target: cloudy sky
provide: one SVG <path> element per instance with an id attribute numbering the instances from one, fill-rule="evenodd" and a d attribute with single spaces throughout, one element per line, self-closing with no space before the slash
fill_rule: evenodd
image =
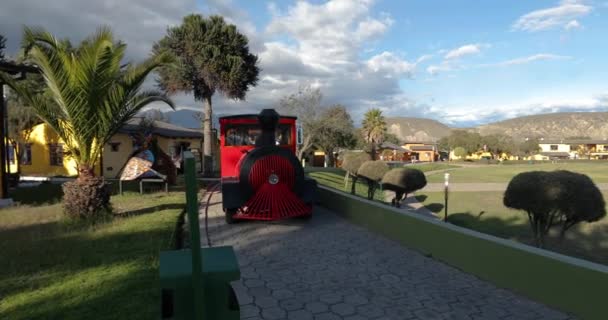
<path id="1" fill-rule="evenodd" d="M 176 0 L 168 1 L 146 0 L 1 0 L 0 5 L 0 32 L 9 39 L 9 51 L 14 54 L 19 44 L 23 25 L 39 25 L 60 36 L 78 40 L 102 25 L 109 25 L 121 39 L 127 42 L 129 59 L 135 61 L 146 57 L 153 43 L 164 35 L 167 26 L 177 24 L 187 13 L 221 14 L 249 37 L 251 50 L 260 57 L 261 72 L 259 85 L 248 93 L 246 101 L 236 102 L 216 96 L 214 101 L 216 113 L 238 113 L 275 105 L 281 97 L 296 91 L 300 85 L 320 87 L 326 104 L 339 103 L 346 105 L 357 120 L 369 107 L 380 107 L 388 115 L 432 118 L 456 126 L 468 126 L 522 115 L 562 111 L 608 111 L 608 0 L 469 1 L 457 0 L 394 1 L 384 0 L 279 1 L 271 2 L 236 0 Z M 200 109 L 200 104 L 187 95 L 174 97 L 180 108 Z"/>

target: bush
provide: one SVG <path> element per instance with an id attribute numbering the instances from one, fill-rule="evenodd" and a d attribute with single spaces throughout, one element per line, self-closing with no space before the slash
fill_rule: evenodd
<path id="1" fill-rule="evenodd" d="M 395 192 L 395 196 L 391 202 L 393 206 L 400 207 L 400 203 L 402 199 L 407 197 L 408 194 L 425 187 L 427 183 L 424 173 L 420 170 L 409 168 L 397 168 L 389 171 L 383 176 L 382 181 L 383 189 L 393 191 Z"/>
<path id="2" fill-rule="evenodd" d="M 466 157 L 467 153 L 465 149 L 462 147 L 456 147 L 453 152 L 454 156 L 462 158 Z"/>
<path id="3" fill-rule="evenodd" d="M 353 181 L 351 187 L 351 194 L 355 194 L 355 190 L 357 179 L 358 178 L 357 173 L 359 169 L 363 163 L 370 160 L 371 158 L 368 153 L 362 152 L 346 152 L 343 157 L 342 167 L 346 172 L 345 180 L 349 175 L 353 177 Z"/>
<path id="4" fill-rule="evenodd" d="M 538 171 L 526 172 L 516 175 L 510 182 L 504 195 L 503 202 L 506 207 L 523 210 L 527 212 L 536 243 L 541 248 L 544 244 L 544 238 L 551 227 L 561 225 L 560 238 L 564 237 L 566 231 L 581 221 L 593 222 L 598 220 L 606 215 L 604 199 L 600 191 L 589 177 L 585 175 L 568 171 L 561 170 L 550 172 Z"/>
<path id="5" fill-rule="evenodd" d="M 76 220 L 85 219 L 94 221 L 102 219 L 111 213 L 109 185 L 100 177 L 94 177 L 86 179 L 79 179 L 72 181 L 63 183 L 63 191 L 64 195 L 63 200 L 64 213 L 70 218 Z"/>
<path id="6" fill-rule="evenodd" d="M 371 158 L 368 153 L 362 152 L 348 152 L 343 155 L 342 169 L 343 169 L 352 175 L 356 175 L 359 169 L 364 162 L 371 160 Z"/>
<path id="7" fill-rule="evenodd" d="M 379 182 L 389 169 L 387 164 L 382 161 L 371 161 L 371 160 L 363 163 L 358 170 L 357 175 L 361 178 L 365 179 L 368 185 L 368 199 L 372 200 L 376 188 Z"/>

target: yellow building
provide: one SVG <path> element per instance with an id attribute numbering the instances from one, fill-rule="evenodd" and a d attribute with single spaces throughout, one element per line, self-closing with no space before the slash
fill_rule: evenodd
<path id="1" fill-rule="evenodd" d="M 41 176 L 45 177 L 62 176 L 77 176 L 76 162 L 65 152 L 64 143 L 50 127 L 43 123 L 34 127 L 26 144 L 22 146 L 20 166 L 22 176 Z M 140 130 L 142 118 L 133 118 L 114 135 L 105 145 L 101 158 L 98 162 L 95 173 L 99 175 L 102 168 L 104 178 L 117 178 L 122 168 L 136 149 L 136 142 L 131 136 Z M 158 146 L 167 154 L 171 156 L 175 163 L 179 165 L 183 151 L 188 150 L 198 154 L 201 150 L 203 133 L 197 130 L 185 128 L 161 121 L 152 121 L 151 133 L 157 138 Z"/>
<path id="2" fill-rule="evenodd" d="M 419 161 L 428 162 L 433 162 L 439 160 L 439 152 L 436 144 L 432 142 L 406 142 L 401 146 L 404 148 L 411 151 L 411 158 Z"/>

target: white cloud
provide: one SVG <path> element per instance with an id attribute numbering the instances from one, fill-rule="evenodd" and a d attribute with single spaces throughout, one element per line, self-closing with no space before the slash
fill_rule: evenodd
<path id="1" fill-rule="evenodd" d="M 426 54 L 421 56 L 416 60 L 417 65 L 418 64 L 424 62 L 431 59 L 432 57 L 433 59 L 433 55 L 429 54 Z"/>
<path id="2" fill-rule="evenodd" d="M 533 32 L 553 29 L 558 28 L 567 28 L 568 25 L 575 22 L 579 28 L 580 25 L 576 19 L 586 16 L 591 12 L 592 7 L 583 3 L 582 1 L 570 0 L 566 0 L 559 3 L 559 6 L 533 11 L 522 16 L 512 25 L 512 29 L 516 30 Z"/>
<path id="3" fill-rule="evenodd" d="M 449 64 L 444 62 L 439 65 L 431 65 L 428 67 L 426 69 L 427 72 L 432 75 L 436 75 L 442 72 L 451 71 L 453 70 L 453 67 Z"/>
<path id="4" fill-rule="evenodd" d="M 594 97 L 539 97 L 532 99 L 524 100 L 506 104 L 501 104 L 478 106 L 459 106 L 443 110 L 443 122 L 458 126 L 469 126 L 483 124 L 518 117 L 536 114 L 546 113 L 567 112 L 590 112 L 605 111 L 608 106 L 608 99 L 604 99 L 601 95 Z"/>
<path id="5" fill-rule="evenodd" d="M 447 53 L 444 57 L 444 59 L 448 60 L 452 59 L 456 59 L 460 58 L 464 56 L 472 55 L 476 54 L 480 52 L 481 46 L 480 44 L 467 44 L 452 50 Z"/>
<path id="6" fill-rule="evenodd" d="M 392 53 L 386 51 L 374 56 L 367 61 L 367 65 L 372 71 L 377 73 L 381 72 L 385 73 L 388 77 L 393 76 L 404 75 L 409 77 L 413 73 L 415 68 L 415 64 L 410 63 L 398 57 Z"/>
<path id="7" fill-rule="evenodd" d="M 565 30 L 568 31 L 576 29 L 580 29 L 581 27 L 580 23 L 576 20 L 571 20 L 571 21 L 567 23 L 564 27 Z"/>
<path id="8" fill-rule="evenodd" d="M 573 57 L 560 55 L 541 53 L 525 57 L 518 58 L 505 61 L 493 64 L 487 64 L 481 66 L 507 66 L 527 64 L 532 62 L 546 60 L 567 60 Z"/>

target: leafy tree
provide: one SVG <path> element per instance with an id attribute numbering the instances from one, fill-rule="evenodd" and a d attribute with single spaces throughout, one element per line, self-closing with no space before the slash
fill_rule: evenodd
<path id="1" fill-rule="evenodd" d="M 372 160 L 376 160 L 376 154 L 377 146 L 383 142 L 386 136 L 387 130 L 387 125 L 384 117 L 381 110 L 376 108 L 368 110 L 365 114 L 362 124 L 362 133 L 365 141 L 370 145 L 371 149 L 371 154 Z"/>
<path id="2" fill-rule="evenodd" d="M 536 153 L 540 150 L 539 141 L 537 138 L 532 138 L 524 141 L 517 146 L 518 152 L 521 154 L 527 155 L 531 155 Z"/>
<path id="3" fill-rule="evenodd" d="M 481 136 L 481 144 L 486 146 L 486 150 L 491 153 L 497 155 L 501 155 L 499 154 L 506 153 L 511 154 L 515 152 L 516 146 L 512 138 L 509 136 L 501 134 L 493 134 L 485 136 Z"/>
<path id="4" fill-rule="evenodd" d="M 368 199 L 372 200 L 374 196 L 378 184 L 389 169 L 387 164 L 383 161 L 377 161 L 371 160 L 363 163 L 360 167 L 357 173 L 358 176 L 366 181 L 368 186 Z"/>
<path id="5" fill-rule="evenodd" d="M 165 37 L 153 46 L 156 54 L 168 52 L 176 57 L 177 63 L 161 67 L 158 72 L 160 76 L 158 83 L 161 88 L 171 94 L 178 92 L 193 93 L 195 100 L 204 102 L 204 120 L 203 131 L 204 135 L 203 154 L 207 157 L 212 157 L 212 97 L 217 90 L 231 99 L 243 100 L 249 88 L 257 84 L 259 71 L 257 56 L 250 53 L 247 37 L 239 32 L 234 25 L 226 23 L 221 16 L 211 16 L 206 18 L 198 14 L 185 16 L 181 25 L 169 28 Z M 210 163 L 205 161 L 205 173 L 209 173 L 211 168 Z"/>
<path id="6" fill-rule="evenodd" d="M 349 176 L 352 176 L 351 194 L 355 195 L 356 188 L 356 184 L 358 177 L 358 171 L 362 164 L 371 159 L 368 153 L 362 152 L 347 152 L 343 155 L 342 168 L 346 171 L 345 180 L 347 181 Z"/>
<path id="7" fill-rule="evenodd" d="M 329 166 L 333 166 L 335 160 L 333 155 L 337 148 L 352 148 L 356 143 L 353 121 L 345 107 L 341 105 L 334 105 L 324 110 L 321 114 L 321 124 L 315 136 L 314 144 L 320 148 L 325 152 L 327 162 Z"/>
<path id="8" fill-rule="evenodd" d="M 5 60 L 4 51 L 6 47 L 6 39 L 1 33 L 0 35 L 0 61 L 1 61 Z"/>
<path id="9" fill-rule="evenodd" d="M 280 99 L 278 110 L 280 114 L 288 114 L 298 116 L 298 122 L 302 127 L 304 135 L 303 138 L 303 144 L 298 147 L 297 155 L 299 159 L 302 159 L 304 153 L 308 151 L 319 138 L 320 134 L 320 129 L 323 125 L 324 119 L 322 116 L 324 109 L 321 105 L 322 95 L 320 89 L 309 86 L 301 86 L 297 92 L 286 96 Z"/>
<path id="10" fill-rule="evenodd" d="M 590 160 L 591 156 L 591 148 L 586 144 L 581 144 L 577 146 L 576 151 L 579 157 L 588 157 Z"/>
<path id="11" fill-rule="evenodd" d="M 396 207 L 400 207 L 400 203 L 408 194 L 425 187 L 427 183 L 426 178 L 423 172 L 417 169 L 407 168 L 395 168 L 387 172 L 382 179 L 382 185 L 384 190 L 390 190 L 395 192 L 395 196 L 392 200 L 392 205 Z"/>
<path id="12" fill-rule="evenodd" d="M 108 28 L 102 28 L 75 47 L 67 40 L 59 40 L 49 33 L 41 29 L 31 29 L 26 27 L 24 31 L 24 43 L 29 61 L 39 67 L 55 103 L 46 103 L 44 99 L 25 85 L 15 81 L 8 75 L 0 73 L 0 79 L 9 85 L 19 97 L 36 111 L 37 115 L 55 131 L 62 140 L 69 156 L 77 162 L 79 176 L 75 181 L 64 184 L 64 209 L 69 216 L 81 218 L 88 217 L 96 217 L 109 210 L 109 194 L 105 183 L 102 178 L 95 176 L 94 169 L 105 144 L 127 121 L 148 104 L 158 101 L 164 102 L 173 107 L 173 103 L 161 92 L 153 91 L 139 91 L 148 74 L 159 66 L 170 61 L 169 56 L 163 54 L 152 57 L 140 64 L 123 63 L 126 48 L 126 44 L 116 41 Z"/>
<path id="13" fill-rule="evenodd" d="M 468 153 L 467 152 L 463 147 L 456 147 L 454 150 L 454 156 L 462 158 L 466 157 Z"/>
<path id="14" fill-rule="evenodd" d="M 477 152 L 482 146 L 482 138 L 480 134 L 475 132 L 470 132 L 466 130 L 453 130 L 449 136 L 444 140 L 440 142 L 440 148 L 445 148 L 445 150 L 449 150 L 458 147 L 463 147 L 467 154 Z"/>
<path id="15" fill-rule="evenodd" d="M 386 133 L 383 142 L 389 142 L 397 145 L 401 145 L 402 143 L 402 141 L 394 134 L 390 133 Z"/>
<path id="16" fill-rule="evenodd" d="M 43 122 L 38 116 L 32 106 L 28 105 L 27 101 L 10 90 L 7 90 L 7 115 L 8 121 L 7 132 L 8 138 L 15 151 L 19 172 L 20 168 L 19 161 L 23 158 L 24 145 L 29 143 L 29 139 L 34 126 Z M 46 104 L 50 104 L 54 103 L 50 92 L 47 88 L 45 81 L 42 75 L 38 74 L 28 74 L 25 79 L 20 80 L 20 85 L 26 88 L 30 92 L 34 94 Z M 22 63 L 27 62 L 23 52 L 20 52 L 16 58 L 16 63 Z"/>
<path id="17" fill-rule="evenodd" d="M 537 246 L 544 247 L 544 238 L 548 233 L 551 227 L 561 225 L 560 236 L 563 240 L 565 232 L 573 226 L 582 221 L 592 222 L 599 220 L 606 215 L 605 204 L 602 194 L 589 177 L 582 174 L 566 171 L 555 171 L 551 172 L 537 171 L 519 173 L 510 182 L 504 195 L 503 202 L 506 207 L 523 210 L 527 213 Z"/>

